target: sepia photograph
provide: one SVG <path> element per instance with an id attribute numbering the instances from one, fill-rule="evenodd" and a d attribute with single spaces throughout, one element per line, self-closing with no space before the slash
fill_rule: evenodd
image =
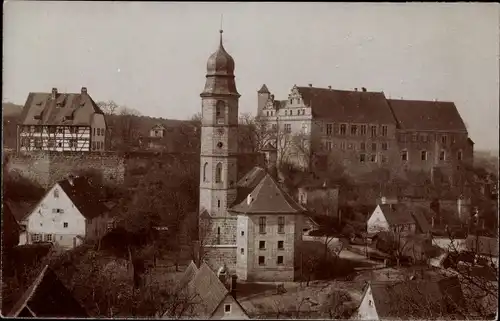
<path id="1" fill-rule="evenodd" d="M 376 320 L 498 320 L 499 228 L 498 220 L 500 59 L 500 5 L 496 3 L 199 2 L 109 1 L 10 1 L 3 2 L 2 159 L 1 315 L 6 318 L 297 319 Z"/>

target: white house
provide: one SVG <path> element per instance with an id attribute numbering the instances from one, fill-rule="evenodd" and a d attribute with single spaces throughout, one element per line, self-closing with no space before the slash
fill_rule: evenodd
<path id="1" fill-rule="evenodd" d="M 367 222 L 367 233 L 372 235 L 382 231 L 417 233 L 426 233 L 430 231 L 430 227 L 423 214 L 420 209 L 407 206 L 403 204 L 378 204 Z"/>
<path id="2" fill-rule="evenodd" d="M 21 220 L 20 225 L 24 226 L 24 231 L 20 238 L 20 245 L 41 242 L 51 242 L 63 248 L 72 248 L 81 244 L 85 238 L 94 239 L 103 236 L 106 232 L 110 209 L 101 202 L 99 194 L 99 186 L 95 186 L 86 177 L 75 177 L 60 181 L 53 186 L 33 209 Z"/>
<path id="3" fill-rule="evenodd" d="M 433 280 L 386 281 L 371 281 L 366 285 L 361 302 L 351 319 L 368 320 L 411 319 L 420 319 L 424 320 L 436 315 L 443 316 L 442 313 L 446 315 L 454 315 L 454 311 L 444 309 L 447 305 L 462 306 L 464 302 L 463 294 L 457 277 L 438 277 Z"/>

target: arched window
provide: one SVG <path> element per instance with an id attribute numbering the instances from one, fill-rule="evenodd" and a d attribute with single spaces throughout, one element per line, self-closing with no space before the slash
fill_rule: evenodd
<path id="1" fill-rule="evenodd" d="M 203 171 L 203 182 L 207 182 L 207 178 L 206 174 L 207 174 L 208 163 L 207 162 L 204 164 Z"/>
<path id="2" fill-rule="evenodd" d="M 218 163 L 216 166 L 215 178 L 215 182 L 217 183 L 221 183 L 222 181 L 222 163 Z"/>
<path id="3" fill-rule="evenodd" d="M 224 101 L 220 100 L 216 102 L 216 120 L 218 124 L 223 123 L 225 118 L 225 105 Z"/>

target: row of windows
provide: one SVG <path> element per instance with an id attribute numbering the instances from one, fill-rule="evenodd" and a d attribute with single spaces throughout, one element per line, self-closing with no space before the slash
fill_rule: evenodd
<path id="1" fill-rule="evenodd" d="M 434 136 L 434 134 L 421 133 L 400 133 L 398 136 L 398 140 L 401 142 L 428 142 L 432 140 Z M 456 139 L 455 135 L 447 134 L 435 134 L 436 136 L 436 140 L 438 140 L 444 145 L 448 144 L 448 142 L 451 142 L 452 144 L 456 143 Z"/>
<path id="2" fill-rule="evenodd" d="M 383 163 L 387 163 L 388 160 L 386 155 L 380 153 L 380 155 L 375 154 L 371 154 L 367 155 L 367 154 L 362 153 L 359 155 L 359 159 L 360 163 L 364 163 L 368 161 L 368 160 L 373 163 L 377 163 L 379 159 Z"/>
<path id="3" fill-rule="evenodd" d="M 261 266 L 267 265 L 266 264 L 265 256 L 258 256 L 258 264 Z M 282 256 L 277 256 L 276 264 L 279 265 L 283 265 L 284 263 L 284 257 Z"/>
<path id="4" fill-rule="evenodd" d="M 424 150 L 420 152 L 420 160 L 423 161 L 427 161 L 428 159 L 429 152 Z M 409 155 L 408 151 L 404 150 L 401 153 L 401 160 L 404 161 L 408 161 L 409 159 Z M 447 156 L 446 151 L 442 150 L 439 153 L 439 160 L 441 161 L 445 161 L 447 160 Z M 463 153 L 461 150 L 457 152 L 457 160 L 459 161 L 463 160 Z"/>
<path id="5" fill-rule="evenodd" d="M 36 133 L 42 133 L 45 131 L 49 133 L 58 133 L 62 134 L 66 128 L 71 133 L 73 134 L 84 133 L 87 127 L 77 126 L 66 126 L 68 127 L 60 126 L 23 126 L 23 132 L 28 132 L 28 131 Z"/>
<path id="6" fill-rule="evenodd" d="M 305 115 L 305 109 L 298 109 L 296 115 Z M 285 110 L 285 116 L 293 116 L 293 110 Z"/>
<path id="7" fill-rule="evenodd" d="M 55 241 L 55 235 L 51 234 L 31 234 L 31 242 L 34 243 L 43 242 L 41 241 L 47 242 L 51 242 Z M 59 235 L 59 240 L 62 240 L 63 238 L 62 234 L 60 237 Z"/>
<path id="8" fill-rule="evenodd" d="M 264 234 L 266 233 L 267 223 L 267 218 L 265 217 L 259 217 L 259 233 Z M 285 217 L 281 216 L 279 217 L 278 218 L 278 233 L 285 233 L 284 226 L 285 228 Z"/>
<path id="9" fill-rule="evenodd" d="M 99 149 L 97 150 L 102 149 L 104 148 L 104 142 L 100 141 L 93 141 L 92 144 L 92 149 L 94 150 Z"/>
<path id="10" fill-rule="evenodd" d="M 33 140 L 29 138 L 24 136 L 21 140 L 21 147 L 30 147 L 32 140 L 34 143 L 34 147 L 37 148 L 42 148 L 44 144 L 43 145 L 44 140 L 40 137 L 35 137 Z M 63 146 L 63 142 L 59 141 L 57 141 L 53 138 L 50 138 L 46 140 L 46 147 L 61 147 Z M 74 148 L 78 147 L 78 140 L 76 139 L 69 139 L 68 142 L 69 148 Z M 85 141 L 89 139 L 82 138 L 81 141 Z"/>
<path id="11" fill-rule="evenodd" d="M 105 129 L 103 128 L 94 128 L 93 131 L 93 136 L 104 136 L 105 134 Z"/>
<path id="12" fill-rule="evenodd" d="M 348 135 L 355 136 L 367 136 L 367 129 L 369 128 L 370 137 L 377 137 L 379 134 L 383 137 L 387 137 L 388 133 L 388 126 L 384 125 L 380 126 L 380 134 L 378 128 L 379 129 L 377 125 L 370 125 L 368 128 L 368 125 L 355 125 L 353 124 L 349 126 L 346 124 L 330 123 L 326 125 L 326 135 L 330 136 L 335 135 L 340 135 L 344 136 Z"/>
<path id="13" fill-rule="evenodd" d="M 364 151 L 369 149 L 374 152 L 377 151 L 377 143 L 373 142 L 367 146 L 367 142 L 361 142 L 359 146 L 359 150 Z M 331 141 L 326 141 L 324 142 L 323 143 L 323 150 L 331 151 L 332 149 L 337 148 L 337 144 L 335 144 Z M 355 145 L 356 144 L 352 143 L 341 142 L 339 147 L 344 150 L 347 149 L 355 149 Z M 381 150 L 385 151 L 388 150 L 388 146 L 389 146 L 387 142 L 381 142 L 380 145 Z"/>
<path id="14" fill-rule="evenodd" d="M 222 181 L 222 163 L 217 163 L 215 171 L 215 183 L 221 183 Z M 209 166 L 208 162 L 207 161 L 204 165 L 203 170 L 203 182 L 208 182 L 207 175 L 208 166 Z"/>

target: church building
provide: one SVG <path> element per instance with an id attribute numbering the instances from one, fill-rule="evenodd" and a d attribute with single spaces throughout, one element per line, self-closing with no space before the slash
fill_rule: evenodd
<path id="1" fill-rule="evenodd" d="M 302 215 L 306 210 L 294 201 L 281 187 L 272 171 L 256 167 L 238 181 L 237 173 L 238 145 L 237 137 L 238 125 L 238 104 L 240 95 L 236 88 L 234 72 L 235 66 L 233 58 L 228 54 L 223 45 L 221 29 L 219 49 L 209 57 L 207 64 L 206 85 L 201 95 L 202 101 L 202 126 L 201 130 L 199 228 L 200 247 L 203 259 L 214 271 L 224 265 L 241 280 L 262 281 L 287 280 L 291 281 L 296 278 L 299 269 Z"/>

